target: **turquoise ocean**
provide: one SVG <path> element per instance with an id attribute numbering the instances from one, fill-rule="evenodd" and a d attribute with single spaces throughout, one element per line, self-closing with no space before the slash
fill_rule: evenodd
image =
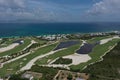
<path id="1" fill-rule="evenodd" d="M 120 23 L 116 22 L 102 23 L 102 22 L 100 23 L 0 23 L 0 37 L 5 37 L 20 36 L 37 36 L 41 35 L 54 34 L 64 34 L 79 33 L 88 33 L 103 32 L 116 31 L 120 31 Z"/>

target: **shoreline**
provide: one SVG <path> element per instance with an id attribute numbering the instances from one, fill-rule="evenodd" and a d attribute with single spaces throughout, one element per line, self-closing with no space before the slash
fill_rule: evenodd
<path id="1" fill-rule="evenodd" d="M 71 34 L 81 34 L 82 35 L 89 34 L 102 33 L 107 33 L 120 32 L 119 30 L 113 30 L 109 31 L 105 31 L 93 32 L 71 32 L 67 33 L 63 32 L 64 33 L 60 32 L 62 33 L 51 33 L 53 34 L 48 33 L 36 34 L 31 34 L 27 35 L 23 34 L 24 35 L 19 35 L 5 36 L 1 36 L 0 34 L 0 39 L 5 38 L 13 38 L 26 37 L 37 36 L 35 37 L 39 36 L 50 35 L 57 35 L 61 34 L 59 35 L 66 34 L 64 35 Z"/>

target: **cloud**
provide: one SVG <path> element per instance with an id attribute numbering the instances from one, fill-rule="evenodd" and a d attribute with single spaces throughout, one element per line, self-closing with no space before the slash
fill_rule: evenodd
<path id="1" fill-rule="evenodd" d="M 0 0 L 0 7 L 3 7 L 8 8 L 6 7 L 13 8 L 24 8 L 25 6 L 25 0 Z"/>
<path id="2" fill-rule="evenodd" d="M 4 20 L 8 21 L 13 20 L 31 20 L 35 21 L 33 20 L 43 21 L 52 22 L 50 21 L 55 22 L 62 22 L 77 21 L 79 20 L 79 16 L 82 14 L 80 13 L 81 7 L 78 5 L 71 6 L 73 5 L 59 4 L 57 3 L 37 0 L 0 0 L 0 20 Z"/>
<path id="3" fill-rule="evenodd" d="M 88 13 L 92 14 L 93 15 L 100 15 L 109 14 L 107 15 L 112 14 L 116 14 L 120 13 L 120 0 L 104 0 L 100 1 L 94 4 L 92 8 L 89 10 L 88 9 Z"/>
<path id="4" fill-rule="evenodd" d="M 23 0 L 0 0 L 0 20 L 4 20 L 2 21 L 6 20 L 4 21 L 11 20 L 23 19 L 27 19 L 28 17 L 28 19 L 33 17 L 33 14 L 28 11 L 26 10 L 28 10 L 26 4 L 27 1 Z"/>

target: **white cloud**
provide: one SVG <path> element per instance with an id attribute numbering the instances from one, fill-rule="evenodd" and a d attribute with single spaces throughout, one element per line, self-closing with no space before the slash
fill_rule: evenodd
<path id="1" fill-rule="evenodd" d="M 116 14 L 120 13 L 120 0 L 103 0 L 99 2 L 94 4 L 92 8 L 89 10 L 88 9 L 88 13 L 95 15 L 100 15 L 103 14 L 101 15 L 105 14 L 109 14 L 107 15 L 112 14 Z"/>
<path id="2" fill-rule="evenodd" d="M 49 2 L 43 2 L 39 0 L 40 1 L 36 0 L 0 0 L 0 20 L 33 20 L 48 21 L 52 22 L 51 21 L 55 22 L 56 21 L 78 21 L 80 19 L 79 16 L 80 15 L 82 14 L 79 14 L 80 8 L 79 6 L 71 6 L 65 5 Z"/>
<path id="3" fill-rule="evenodd" d="M 13 8 L 24 8 L 25 6 L 25 0 L 0 0 L 0 7 L 5 7 L 8 8 L 6 7 Z"/>
<path id="4" fill-rule="evenodd" d="M 24 0 L 0 0 L 0 20 L 10 20 L 23 19 L 28 19 L 26 18 L 30 19 L 28 18 L 33 18 L 33 16 L 34 16 L 31 12 L 27 11 L 26 5 L 26 1 Z"/>

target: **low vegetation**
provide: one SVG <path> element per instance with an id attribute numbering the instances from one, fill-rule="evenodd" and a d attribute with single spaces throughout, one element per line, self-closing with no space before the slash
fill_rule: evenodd
<path id="1" fill-rule="evenodd" d="M 117 46 L 107 54 L 105 55 L 107 56 L 102 57 L 105 59 L 103 61 L 89 66 L 84 70 L 82 71 L 84 72 L 92 74 L 91 75 L 90 80 L 119 80 L 120 78 L 120 59 L 119 61 L 120 57 L 120 41 Z"/>
<path id="2" fill-rule="evenodd" d="M 72 59 L 66 59 L 61 57 L 52 64 L 71 64 L 72 63 Z"/>
<path id="3" fill-rule="evenodd" d="M 59 69 L 55 68 L 57 69 L 50 67 L 41 67 L 37 65 L 34 65 L 31 69 L 30 71 L 41 73 L 43 74 L 42 78 L 39 80 L 53 80 L 54 76 L 58 73 Z"/>
<path id="4" fill-rule="evenodd" d="M 22 76 L 18 75 L 12 75 L 9 80 L 28 80 L 30 79 L 25 79 L 24 77 L 24 79 L 20 77 Z"/>

